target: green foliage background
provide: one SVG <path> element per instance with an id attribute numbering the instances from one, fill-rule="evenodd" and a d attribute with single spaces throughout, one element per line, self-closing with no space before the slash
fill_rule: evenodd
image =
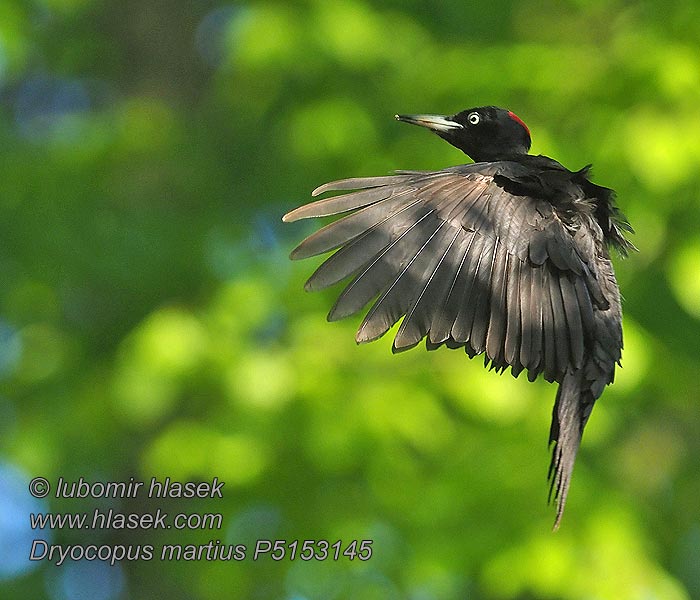
<path id="1" fill-rule="evenodd" d="M 338 599 L 700 599 L 700 294 L 700 3 L 686 1 L 446 2 L 331 0 L 221 4 L 204 0 L 2 0 L 0 15 L 0 461 L 22 472 L 23 487 L 32 476 L 110 481 L 170 476 L 174 480 L 224 479 L 224 500 L 116 501 L 47 500 L 43 510 L 199 511 L 223 513 L 224 528 L 211 531 L 53 531 L 53 544 L 249 543 L 257 539 L 374 539 L 371 561 L 125 562 L 112 569 L 84 561 L 59 567 L 34 562 L 0 581 L 3 598 Z M 323 317 L 338 290 L 307 296 L 301 286 L 315 265 L 287 261 L 288 252 L 314 224 L 281 225 L 281 214 L 308 200 L 310 190 L 329 179 L 458 165 L 465 157 L 432 135 L 393 121 L 394 112 L 452 113 L 481 103 L 506 106 L 522 117 L 533 132 L 534 152 L 553 156 L 574 170 L 592 161 L 597 182 L 618 190 L 619 203 L 634 225 L 640 254 L 615 262 L 626 305 L 623 369 L 597 406 L 584 438 L 562 529 L 551 534 L 552 510 L 546 506 L 547 434 L 555 387 L 488 373 L 461 352 L 416 350 L 392 357 L 389 339 L 357 348 L 352 337 L 359 320 L 328 324 Z"/>

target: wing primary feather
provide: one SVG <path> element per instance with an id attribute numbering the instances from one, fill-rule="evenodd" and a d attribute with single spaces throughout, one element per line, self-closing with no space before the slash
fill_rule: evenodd
<path id="1" fill-rule="evenodd" d="M 355 190 L 380 187 L 390 187 L 402 184 L 412 179 L 416 179 L 415 175 L 422 175 L 418 173 L 411 173 L 407 172 L 402 174 L 384 176 L 368 177 L 350 178 L 329 182 L 318 187 L 312 191 L 312 196 L 316 197 L 328 191 L 338 191 Z M 430 174 L 426 172 L 425 175 Z"/>
<path id="2" fill-rule="evenodd" d="M 494 261 L 491 275 L 490 302 L 490 314 L 486 337 L 486 352 L 496 369 L 503 364 L 505 343 L 505 336 L 508 316 L 507 309 L 508 264 L 509 256 L 504 246 L 497 240 L 494 252 Z"/>
<path id="3" fill-rule="evenodd" d="M 563 303 L 560 281 L 566 275 L 565 272 L 550 270 L 549 277 L 549 294 L 551 305 L 554 328 L 554 341 L 556 348 L 556 367 L 555 380 L 560 381 L 567 369 L 570 359 L 569 345 L 570 331 L 567 326 L 566 312 Z"/>
<path id="4" fill-rule="evenodd" d="M 583 327 L 581 317 L 581 312 L 577 300 L 576 291 L 572 282 L 570 273 L 563 273 L 559 281 L 569 337 L 571 356 L 571 361 L 575 369 L 581 368 L 583 364 L 584 350 L 584 340 Z"/>
<path id="5" fill-rule="evenodd" d="M 550 297 L 551 293 L 549 280 L 551 276 L 548 268 L 545 265 L 542 270 L 542 287 L 539 291 L 542 310 L 543 338 L 543 351 L 544 373 L 545 379 L 550 382 L 554 380 L 557 366 L 556 359 L 555 322 L 552 310 L 552 303 Z"/>
<path id="6" fill-rule="evenodd" d="M 430 212 L 417 198 L 406 206 L 401 208 L 392 220 L 391 227 L 383 227 L 384 223 L 379 223 L 353 239 L 322 263 L 306 282 L 305 287 L 306 291 L 316 291 L 330 286 L 355 273 L 375 257 L 392 247 L 405 234 Z"/>
<path id="7" fill-rule="evenodd" d="M 528 370 L 528 379 L 532 381 L 544 369 L 544 326 L 545 326 L 543 310 L 544 278 L 545 266 L 537 266 L 531 270 L 531 283 L 530 298 L 531 314 L 529 315 L 530 323 L 530 361 L 527 366 Z"/>
<path id="8" fill-rule="evenodd" d="M 475 289 L 478 284 L 478 273 L 484 260 L 491 260 L 485 256 L 487 249 L 492 247 L 483 236 L 476 234 L 466 259 L 466 270 L 464 282 L 464 290 L 456 317 L 452 326 L 451 337 L 458 342 L 468 342 L 470 334 L 479 293 Z"/>
<path id="9" fill-rule="evenodd" d="M 361 235 L 383 225 L 398 215 L 405 209 L 414 205 L 419 202 L 407 194 L 408 190 L 403 190 L 382 201 L 363 208 L 323 227 L 302 241 L 290 254 L 291 260 L 298 260 L 318 255 L 341 246 Z"/>
<path id="10" fill-rule="evenodd" d="M 533 309 L 531 301 L 533 268 L 528 260 L 522 264 L 520 272 L 520 292 L 519 296 L 520 304 L 520 312 L 519 316 L 520 332 L 521 336 L 519 354 L 520 361 L 523 366 L 528 369 L 532 366 L 531 353 L 531 347 L 532 329 L 534 320 Z"/>
<path id="11" fill-rule="evenodd" d="M 424 278 L 426 271 L 432 271 L 440 253 L 432 246 L 440 246 L 444 238 L 445 222 L 440 222 L 435 229 L 425 240 L 415 253 L 396 274 L 392 282 L 382 293 L 368 312 L 357 332 L 356 340 L 359 344 L 371 341 L 380 337 L 404 315 L 411 303 L 417 287 Z"/>
<path id="12" fill-rule="evenodd" d="M 494 267 L 497 257 L 498 239 L 494 245 L 491 239 L 486 244 L 486 249 L 487 255 L 481 264 L 473 290 L 476 290 L 476 302 L 469 340 L 471 346 L 475 352 L 480 353 L 485 351 L 486 337 L 489 326 L 490 314 L 490 309 L 492 301 L 491 292 L 491 280 Z"/>
<path id="13" fill-rule="evenodd" d="M 439 344 L 447 341 L 451 337 L 453 325 L 460 310 L 466 290 L 465 280 L 467 276 L 469 265 L 467 258 L 476 235 L 474 232 L 465 232 L 459 239 L 458 249 L 456 253 L 459 258 L 457 268 L 456 268 L 445 299 L 441 307 L 436 310 L 430 328 L 430 343 Z"/>
<path id="14" fill-rule="evenodd" d="M 507 228 L 501 235 L 502 240 L 512 254 L 514 254 L 524 261 L 528 258 L 527 253 L 528 242 L 527 240 L 529 232 L 524 230 L 527 214 L 531 204 L 528 197 L 522 197 L 516 202 L 507 203 L 514 206 L 513 211 L 507 223 Z"/>
<path id="15" fill-rule="evenodd" d="M 584 281 L 580 278 L 575 278 L 574 285 L 583 329 L 584 343 L 589 340 L 594 336 L 595 329 L 595 325 L 592 301 L 587 287 Z"/>
<path id="16" fill-rule="evenodd" d="M 504 354 L 505 362 L 515 368 L 523 364 L 519 359 L 519 353 L 521 346 L 522 337 L 521 332 L 521 293 L 520 289 L 521 277 L 521 261 L 516 255 L 509 255 L 509 264 L 507 290 L 507 321 Z"/>
<path id="17" fill-rule="evenodd" d="M 283 222 L 292 222 L 307 218 L 329 216 L 367 206 L 386 199 L 390 197 L 392 193 L 392 188 L 384 186 L 380 187 L 331 197 L 316 201 L 302 206 L 289 212 L 283 216 Z"/>
<path id="18" fill-rule="evenodd" d="M 455 230 L 449 243 L 430 275 L 409 309 L 398 331 L 394 341 L 394 349 L 408 348 L 418 343 L 426 334 L 430 328 L 433 316 L 442 304 L 448 291 L 448 287 L 452 279 L 450 259 L 458 246 L 456 242 L 460 234 L 460 230 Z"/>
<path id="19" fill-rule="evenodd" d="M 434 211 L 430 210 L 413 223 L 400 235 L 373 258 L 363 269 L 347 286 L 340 295 L 328 315 L 328 321 L 339 320 L 353 314 L 363 308 L 375 294 L 382 292 L 392 279 L 395 272 L 394 264 L 400 264 L 408 257 L 414 255 L 415 243 L 407 236 L 411 235 L 421 238 L 421 229 L 430 227 L 424 223 L 428 217 L 434 217 Z M 389 253 L 396 253 L 395 257 Z M 417 243 L 423 244 L 423 240 Z"/>

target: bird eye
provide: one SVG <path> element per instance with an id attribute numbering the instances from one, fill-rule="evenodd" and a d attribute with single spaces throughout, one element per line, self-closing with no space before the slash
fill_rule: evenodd
<path id="1" fill-rule="evenodd" d="M 473 112 L 469 114 L 467 118 L 470 124 L 475 125 L 477 125 L 480 121 L 480 116 L 477 112 Z"/>

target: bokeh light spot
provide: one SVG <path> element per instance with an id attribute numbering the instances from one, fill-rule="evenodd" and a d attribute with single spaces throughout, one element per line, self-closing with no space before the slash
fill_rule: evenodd
<path id="1" fill-rule="evenodd" d="M 144 471 L 148 473 L 164 473 L 172 478 L 184 481 L 192 478 L 217 476 L 228 484 L 245 486 L 251 483 L 261 475 L 269 462 L 267 449 L 258 438 L 245 434 L 224 434 L 198 423 L 189 421 L 179 421 L 169 426 L 151 445 L 145 454 L 143 461 Z"/>
<path id="2" fill-rule="evenodd" d="M 255 407 L 266 409 L 276 408 L 288 401 L 294 392 L 293 383 L 294 379 L 292 369 L 285 357 L 280 354 L 256 352 L 244 357 L 232 367 L 228 379 L 228 386 L 230 395 L 235 401 Z"/>
<path id="3" fill-rule="evenodd" d="M 348 148 L 355 148 L 364 153 L 370 152 L 375 143 L 376 135 L 374 124 L 367 114 L 357 103 L 341 98 L 325 100 L 310 104 L 299 110 L 292 116 L 289 127 L 289 138 L 292 149 L 301 158 L 327 161 L 330 157 L 346 155 Z"/>
<path id="4" fill-rule="evenodd" d="M 672 256 L 669 275 L 671 285 L 677 300 L 685 310 L 696 318 L 700 320 L 700 236 L 690 240 Z"/>
<path id="5" fill-rule="evenodd" d="M 0 581 L 14 578 L 36 568 L 40 563 L 28 559 L 33 539 L 39 537 L 50 542 L 52 535 L 50 530 L 43 532 L 39 535 L 30 528 L 29 519 L 29 514 L 46 511 L 46 502 L 31 497 L 27 488 L 30 478 L 16 467 L 6 462 L 0 461 L 0 541 Z"/>
<path id="6" fill-rule="evenodd" d="M 26 381 L 38 381 L 47 379 L 58 372 L 65 364 L 69 341 L 64 333 L 47 323 L 37 323 L 27 326 L 21 330 L 23 352 L 17 370 L 18 377 Z"/>
<path id="7" fill-rule="evenodd" d="M 20 86 L 16 94 L 15 105 L 15 121 L 21 135 L 27 139 L 39 142 L 54 139 L 66 141 L 75 141 L 80 135 L 82 130 L 80 122 L 71 117 L 89 111 L 92 103 L 85 83 L 76 79 L 64 79 L 43 75 L 35 75 L 25 80 Z"/>
<path id="8" fill-rule="evenodd" d="M 119 598 L 125 585 L 125 578 L 120 564 L 111 565 L 99 560 L 90 561 L 86 560 L 74 561 L 69 560 L 56 571 L 48 571 L 47 590 L 49 597 L 53 600 L 112 600 Z"/>
<path id="9" fill-rule="evenodd" d="M 0 378 L 6 377 L 14 372 L 20 361 L 22 350 L 22 338 L 18 331 L 8 323 L 0 319 Z"/>
<path id="10" fill-rule="evenodd" d="M 206 345 L 206 330 L 195 316 L 181 308 L 169 307 L 153 313 L 127 339 L 120 350 L 120 360 L 112 384 L 113 399 L 118 412 L 127 419 L 136 423 L 147 424 L 165 415 L 174 405 L 180 385 L 192 374 L 203 358 Z"/>
<path id="11" fill-rule="evenodd" d="M 622 367 L 615 370 L 615 392 L 631 393 L 646 377 L 651 364 L 651 339 L 642 331 L 637 323 L 630 317 L 624 317 L 624 347 L 622 355 Z"/>

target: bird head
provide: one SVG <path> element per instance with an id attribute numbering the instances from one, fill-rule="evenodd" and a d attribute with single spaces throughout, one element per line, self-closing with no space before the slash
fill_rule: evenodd
<path id="1" fill-rule="evenodd" d="M 395 115 L 397 120 L 425 127 L 431 130 L 454 146 L 461 150 L 476 162 L 502 160 L 516 155 L 527 154 L 531 145 L 530 131 L 523 121 L 512 112 L 492 106 L 467 109 L 452 116 L 428 115 Z"/>

